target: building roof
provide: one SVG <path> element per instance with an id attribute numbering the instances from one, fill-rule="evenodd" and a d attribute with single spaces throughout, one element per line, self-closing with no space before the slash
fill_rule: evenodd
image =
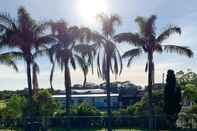
<path id="1" fill-rule="evenodd" d="M 73 95 L 70 97 L 80 97 L 78 98 L 85 97 L 105 97 L 108 95 L 106 94 L 78 94 L 80 95 L 76 94 L 78 95 Z M 56 98 L 63 98 L 67 96 L 65 95 L 54 95 L 51 97 Z M 117 97 L 120 95 L 118 94 L 113 93 L 109 95 L 112 97 Z"/>
<path id="2" fill-rule="evenodd" d="M 103 93 L 106 91 L 102 89 L 73 89 L 72 92 L 77 93 L 84 93 L 88 94 L 89 93 L 94 94 L 99 93 Z"/>

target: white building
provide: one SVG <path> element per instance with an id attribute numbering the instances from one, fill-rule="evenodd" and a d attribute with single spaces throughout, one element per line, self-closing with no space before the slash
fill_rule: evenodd
<path id="1" fill-rule="evenodd" d="M 107 94 L 75 94 L 71 96 L 71 100 L 72 106 L 78 106 L 81 102 L 85 102 L 89 103 L 89 104 L 94 106 L 99 109 L 103 109 L 107 108 Z M 119 100 L 119 94 L 111 94 L 111 106 L 112 108 L 116 108 L 120 107 L 121 104 Z M 66 104 L 66 99 L 65 95 L 53 95 L 53 99 L 54 98 L 60 102 L 61 104 L 65 106 Z"/>

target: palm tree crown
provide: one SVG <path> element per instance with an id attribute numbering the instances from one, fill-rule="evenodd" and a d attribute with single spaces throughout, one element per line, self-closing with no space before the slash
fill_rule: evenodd
<path id="1" fill-rule="evenodd" d="M 154 15 L 151 16 L 151 17 L 147 19 L 143 17 L 137 17 L 135 20 L 139 27 L 139 33 L 133 33 L 129 32 L 125 33 L 121 33 L 115 36 L 115 40 L 118 42 L 127 42 L 137 47 L 137 48 L 129 50 L 124 53 L 123 58 L 129 58 L 128 63 L 128 67 L 132 61 L 135 57 L 140 55 L 144 52 L 148 54 L 149 53 L 153 54 L 154 52 L 158 52 L 160 53 L 164 51 L 169 52 L 174 52 L 180 55 L 184 55 L 190 57 L 194 56 L 193 55 L 193 52 L 187 47 L 183 46 L 171 45 L 162 45 L 163 41 L 170 37 L 170 35 L 174 34 L 175 33 L 181 34 L 181 28 L 176 26 L 171 25 L 169 26 L 157 36 L 156 34 L 155 25 L 156 16 Z M 146 70 L 148 69 L 148 63 L 147 61 Z"/>

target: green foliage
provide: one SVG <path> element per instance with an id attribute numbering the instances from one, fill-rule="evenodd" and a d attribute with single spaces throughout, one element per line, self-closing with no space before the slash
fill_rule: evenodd
<path id="1" fill-rule="evenodd" d="M 39 91 L 37 95 L 36 93 L 33 98 L 33 104 L 34 104 L 33 108 L 33 112 L 35 117 L 41 117 L 46 116 L 44 117 L 54 116 L 52 115 L 60 109 L 60 108 L 59 104 L 53 99 L 50 93 L 46 90 L 41 90 L 43 91 Z M 6 107 L 2 109 L 0 109 L 0 117 L 2 118 L 9 119 L 7 118 L 16 119 L 25 118 L 29 109 L 29 107 L 27 103 L 27 99 L 23 96 L 15 96 L 17 95 L 13 96 L 9 99 L 8 100 L 6 104 Z"/>
<path id="2" fill-rule="evenodd" d="M 188 109 L 186 112 L 190 114 L 194 114 L 197 115 L 197 105 L 196 104 L 191 107 L 193 108 Z"/>
<path id="3" fill-rule="evenodd" d="M 53 116 L 54 113 L 60 109 L 60 107 L 58 103 L 53 99 L 50 93 L 46 90 L 41 90 L 43 91 L 40 91 L 36 94 L 33 96 L 34 110 L 34 112 L 36 116 L 44 116 L 46 117 Z"/>
<path id="4" fill-rule="evenodd" d="M 6 106 L 6 102 L 4 100 L 0 100 L 0 109 L 7 107 Z"/>
<path id="5" fill-rule="evenodd" d="M 141 115 L 139 116 L 146 115 L 144 116 L 148 115 L 148 96 L 146 93 L 144 97 L 143 95 L 143 97 L 140 101 L 135 103 L 135 104 L 128 107 L 127 109 L 129 114 L 132 115 Z M 163 99 L 163 94 L 160 92 L 156 91 L 154 92 L 153 93 L 153 97 L 152 95 L 153 101 L 153 107 L 154 107 L 153 109 L 155 114 L 160 115 L 158 114 L 163 114 L 163 108 L 164 104 Z"/>
<path id="6" fill-rule="evenodd" d="M 8 118 L 15 119 L 22 118 L 24 109 L 25 109 L 26 105 L 26 103 L 27 103 L 25 98 L 20 96 L 12 96 L 8 101 L 6 105 L 6 108 L 3 108 L 2 111 L 3 112 L 2 115 L 3 118 Z"/>
<path id="7" fill-rule="evenodd" d="M 197 92 L 196 88 L 197 90 L 197 85 L 191 84 L 186 84 L 183 89 L 183 97 L 188 100 L 195 101 L 197 101 Z"/>
<path id="8" fill-rule="evenodd" d="M 96 116 L 100 115 L 99 111 L 94 107 L 85 102 L 83 102 L 75 109 L 76 115 L 83 116 Z"/>

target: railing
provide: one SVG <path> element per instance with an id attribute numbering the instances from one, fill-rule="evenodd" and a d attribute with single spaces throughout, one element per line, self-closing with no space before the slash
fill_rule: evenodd
<path id="1" fill-rule="evenodd" d="M 14 128 L 27 129 L 25 130 L 30 131 L 29 129 L 33 124 L 34 129 L 32 129 L 32 131 L 36 131 L 35 129 L 38 128 L 45 130 L 51 128 L 61 128 L 66 129 L 70 128 L 70 129 L 74 128 L 81 129 L 85 129 L 89 128 L 94 129 L 106 129 L 107 127 L 107 117 L 101 116 L 71 116 L 69 117 L 54 117 L 50 118 L 46 117 L 41 117 L 43 118 L 37 117 L 37 118 L 33 120 L 27 119 L 0 119 L 0 128 L 8 128 L 12 129 Z M 113 116 L 112 125 L 114 129 L 122 128 L 127 129 L 148 129 L 148 120 L 149 120 L 148 116 Z M 197 127 L 197 119 L 196 114 L 194 118 L 194 116 L 190 116 L 190 119 L 186 118 L 187 119 L 182 118 L 177 120 L 177 125 L 179 128 L 190 129 L 196 129 Z M 155 116 L 154 119 L 153 128 L 156 129 L 165 130 L 170 128 L 169 125 L 169 121 L 167 121 L 166 116 Z"/>

